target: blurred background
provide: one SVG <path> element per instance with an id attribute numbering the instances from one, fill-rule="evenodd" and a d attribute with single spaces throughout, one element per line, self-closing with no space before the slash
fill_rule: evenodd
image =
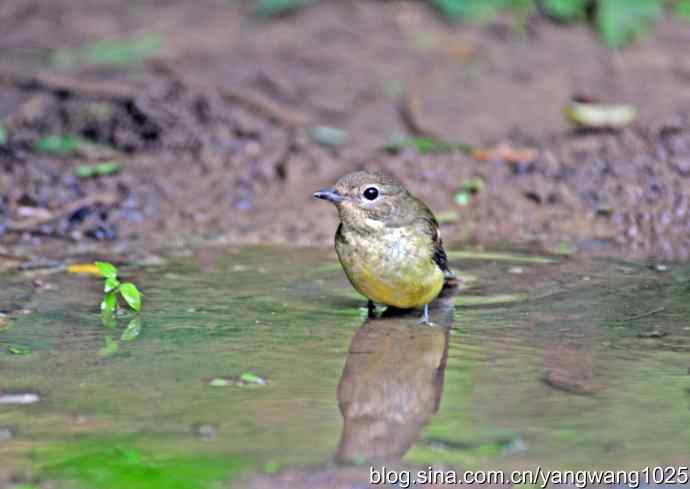
<path id="1" fill-rule="evenodd" d="M 330 244 L 336 221 L 331 208 L 311 201 L 311 191 L 358 167 L 384 168 L 402 179 L 439 214 L 447 240 L 485 244 L 526 243 L 562 253 L 583 252 L 686 260 L 690 246 L 690 125 L 690 2 L 686 0 L 439 0 L 419 1 L 207 0 L 196 2 L 153 0 L 132 3 L 91 0 L 5 0 L 0 6 L 0 238 L 2 246 L 45 246 L 45 253 L 64 251 L 64 241 L 98 247 L 139 240 L 148 243 L 224 239 L 230 242 Z"/>
<path id="2" fill-rule="evenodd" d="M 378 460 L 415 468 L 638 470 L 645 466 L 688 466 L 688 352 L 690 352 L 690 0 L 0 0 L 0 489 L 207 489 L 221 487 L 325 489 L 365 487 L 370 465 Z M 368 320 L 364 301 L 349 285 L 331 248 L 338 218 L 332 206 L 311 198 L 314 191 L 359 168 L 386 169 L 431 205 L 460 288 L 446 289 L 431 316 L 442 328 L 418 327 L 418 313 Z M 90 262 L 107 259 L 117 265 L 124 281 L 118 290 L 134 312 L 118 301 L 101 270 Z M 143 305 L 137 292 L 135 309 L 122 288 L 142 288 Z M 606 255 L 615 259 L 562 255 Z"/>

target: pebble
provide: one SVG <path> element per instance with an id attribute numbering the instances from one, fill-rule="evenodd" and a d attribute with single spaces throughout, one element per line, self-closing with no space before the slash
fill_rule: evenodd
<path id="1" fill-rule="evenodd" d="M 202 424 L 194 427 L 194 431 L 199 437 L 205 440 L 211 440 L 215 438 L 217 434 L 217 429 L 213 425 L 209 424 Z"/>
<path id="2" fill-rule="evenodd" d="M 40 400 L 40 395 L 33 393 L 18 393 L 14 394 L 6 394 L 0 395 L 0 404 L 17 404 L 24 405 L 36 403 Z"/>

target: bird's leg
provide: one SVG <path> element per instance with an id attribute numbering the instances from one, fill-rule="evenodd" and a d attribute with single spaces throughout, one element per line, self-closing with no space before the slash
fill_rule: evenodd
<path id="1" fill-rule="evenodd" d="M 419 322 L 421 324 L 432 325 L 434 324 L 430 321 L 429 314 L 429 304 L 424 305 L 424 312 Z"/>
<path id="2" fill-rule="evenodd" d="M 368 312 L 368 318 L 376 318 L 376 307 L 373 302 L 372 300 L 368 300 L 367 306 Z"/>

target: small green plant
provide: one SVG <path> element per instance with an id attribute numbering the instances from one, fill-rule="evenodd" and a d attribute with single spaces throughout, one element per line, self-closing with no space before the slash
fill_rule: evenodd
<path id="1" fill-rule="evenodd" d="M 80 66 L 99 65 L 109 65 L 114 66 L 134 64 L 150 58 L 158 54 L 162 49 L 164 42 L 163 38 L 155 33 L 127 39 L 109 40 L 102 40 L 77 48 L 65 48 L 54 51 L 50 60 L 53 65 L 60 68 L 71 68 Z"/>
<path id="2" fill-rule="evenodd" d="M 33 147 L 35 151 L 42 153 L 53 154 L 68 154 L 74 152 L 83 144 L 84 140 L 78 136 L 70 135 L 51 134 L 42 137 L 34 143 Z"/>
<path id="3" fill-rule="evenodd" d="M 121 164 L 116 161 L 108 161 L 103 163 L 93 164 L 86 164 L 78 166 L 74 171 L 74 175 L 81 178 L 86 178 L 111 175 L 119 172 L 121 168 Z"/>
<path id="4" fill-rule="evenodd" d="M 405 148 L 413 148 L 421 154 L 449 153 L 456 151 L 467 153 L 471 153 L 473 149 L 471 145 L 463 143 L 457 143 L 449 142 L 428 138 L 407 138 L 403 139 L 397 139 L 381 148 L 390 153 L 398 153 Z"/>
<path id="5" fill-rule="evenodd" d="M 141 299 L 142 295 L 136 286 L 130 282 L 121 283 L 118 278 L 118 271 L 116 267 L 110 263 L 106 262 L 94 262 L 104 280 L 104 295 L 101 304 L 101 311 L 113 313 L 116 311 L 118 304 L 118 295 L 122 298 L 127 305 L 135 312 L 139 312 L 142 304 Z"/>
<path id="6" fill-rule="evenodd" d="M 113 331 L 117 326 L 118 295 L 135 314 L 122 333 L 118 341 L 111 336 L 106 336 L 104 345 L 99 351 L 100 357 L 109 357 L 118 353 L 121 340 L 127 342 L 136 339 L 141 331 L 141 320 L 139 314 L 142 304 L 141 293 L 133 283 L 129 282 L 121 283 L 118 278 L 118 269 L 109 262 L 95 262 L 94 264 L 104 279 L 104 293 L 101 305 L 101 320 L 104 327 Z"/>
<path id="7" fill-rule="evenodd" d="M 486 22 L 491 20 L 502 11 L 509 11 L 515 16 L 517 28 L 525 24 L 526 17 L 540 13 L 561 22 L 586 21 L 590 23 L 604 42 L 611 47 L 618 47 L 637 38 L 648 31 L 653 24 L 663 13 L 666 8 L 679 18 L 690 19 L 690 0 L 426 0 L 428 4 L 449 21 L 464 20 L 476 22 Z M 294 11 L 319 0 L 255 0 L 255 13 L 268 16 L 278 16 Z"/>

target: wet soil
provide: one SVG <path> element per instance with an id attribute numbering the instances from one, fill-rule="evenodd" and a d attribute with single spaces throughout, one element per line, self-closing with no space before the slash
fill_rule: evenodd
<path id="1" fill-rule="evenodd" d="M 27 253 L 59 256 L 76 247 L 124 250 L 220 239 L 230 243 L 285 243 L 329 246 L 337 222 L 334 210 L 311 199 L 312 191 L 359 167 L 383 168 L 397 175 L 438 213 L 453 215 L 444 226 L 445 240 L 488 245 L 526 243 L 544 248 L 663 260 L 690 258 L 690 90 L 690 27 L 678 21 L 664 19 L 654 34 L 618 52 L 604 48 L 586 27 L 557 25 L 537 16 L 519 28 L 509 16 L 484 25 L 448 25 L 419 2 L 324 2 L 285 18 L 270 20 L 251 17 L 248 2 L 142 2 L 129 8 L 103 1 L 61 0 L 47 3 L 19 0 L 0 7 L 0 121 L 8 136 L 0 149 L 0 251 L 6 256 Z M 160 36 L 162 48 L 153 58 L 131 65 L 56 66 L 47 61 L 56 49 L 77 48 L 102 39 L 126 39 L 143 34 Z M 633 126 L 617 132 L 576 132 L 564 120 L 562 108 L 575 93 L 638 106 L 641 115 Z M 489 148 L 500 144 L 537 149 L 535 160 L 516 164 L 498 158 L 481 161 L 461 152 L 423 155 L 409 148 L 393 155 L 379 149 L 396 138 L 417 132 Z M 33 149 L 36 141 L 47 134 L 74 134 L 95 143 L 64 156 L 45 155 Z M 116 175 L 80 179 L 72 173 L 81 164 L 119 160 L 124 168 Z M 346 131 L 347 140 L 335 147 L 313 138 L 313 127 L 330 126 Z M 486 186 L 463 207 L 453 199 L 465 180 L 482 177 Z"/>

